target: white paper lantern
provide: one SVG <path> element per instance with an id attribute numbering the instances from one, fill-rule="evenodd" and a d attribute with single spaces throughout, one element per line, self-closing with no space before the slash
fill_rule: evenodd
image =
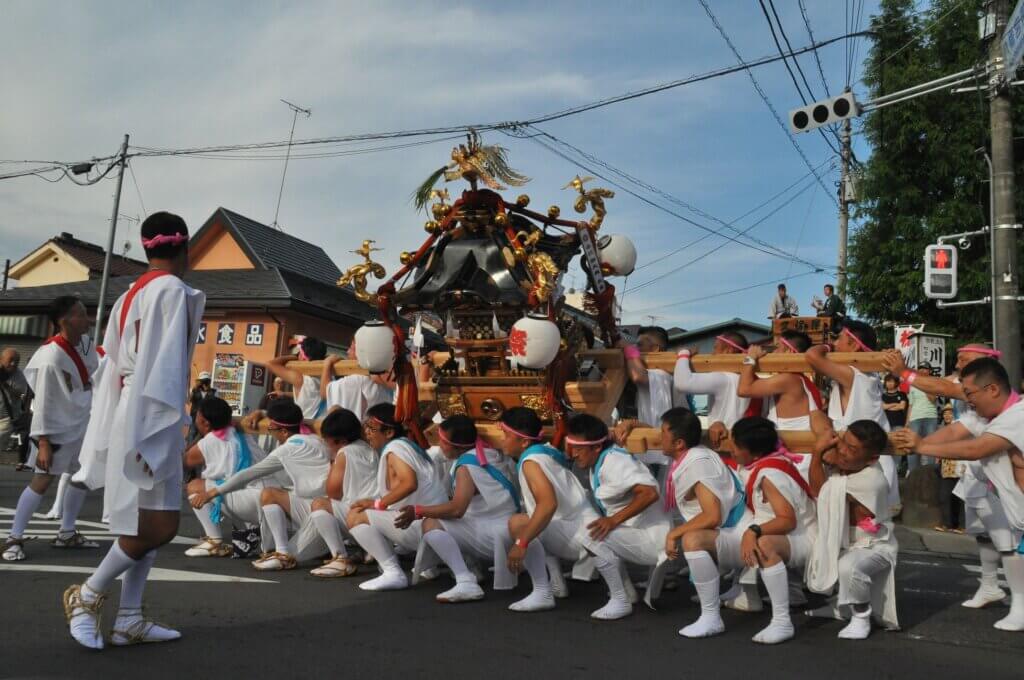
<path id="1" fill-rule="evenodd" d="M 623 235 L 612 234 L 601 237 L 598 241 L 599 259 L 604 269 L 608 275 L 621 276 L 629 276 L 634 270 L 637 257 L 636 248 L 630 239 Z"/>
<path id="2" fill-rule="evenodd" d="M 394 334 L 392 330 L 381 321 L 373 320 L 365 323 L 355 334 L 355 342 L 357 349 L 357 360 L 360 367 L 374 374 L 388 372 L 393 367 L 395 359 Z"/>
<path id="3" fill-rule="evenodd" d="M 545 317 L 532 315 L 516 321 L 509 334 L 509 345 L 510 355 L 517 364 L 526 368 L 538 370 L 547 367 L 555 358 L 559 350 L 561 338 L 558 326 Z"/>

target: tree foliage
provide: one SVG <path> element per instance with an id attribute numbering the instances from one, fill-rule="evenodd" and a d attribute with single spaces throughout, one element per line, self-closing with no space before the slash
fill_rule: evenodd
<path id="1" fill-rule="evenodd" d="M 851 235 L 849 250 L 849 292 L 858 314 L 874 322 L 926 322 L 929 330 L 952 333 L 958 341 L 985 340 L 991 337 L 991 313 L 988 305 L 941 309 L 923 296 L 923 253 L 941 235 L 973 230 L 989 223 L 989 183 L 984 153 L 989 147 L 989 108 L 986 92 L 953 94 L 944 90 L 865 114 L 861 131 L 872 147 L 870 159 L 862 166 L 855 215 L 861 224 Z M 933 0 L 930 9 L 916 16 L 913 0 L 881 0 L 879 15 L 872 18 L 873 42 L 863 77 L 871 99 L 984 63 L 988 50 L 977 35 L 982 0 Z M 970 249 L 959 251 L 960 299 L 978 299 L 989 293 L 989 239 L 975 238 Z M 1021 121 L 1024 109 L 1015 101 L 1014 118 Z M 1016 157 L 1018 176 L 1024 169 L 1019 151 Z"/>

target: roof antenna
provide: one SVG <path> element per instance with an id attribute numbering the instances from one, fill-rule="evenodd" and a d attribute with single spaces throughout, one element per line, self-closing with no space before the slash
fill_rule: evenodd
<path id="1" fill-rule="evenodd" d="M 282 231 L 278 223 L 279 212 L 287 170 L 297 117 L 300 112 L 304 114 L 308 119 L 311 115 L 311 109 L 306 109 L 285 100 L 281 99 L 293 112 L 293 119 L 282 177 L 277 204 L 275 211 L 275 216 L 271 226 Z"/>

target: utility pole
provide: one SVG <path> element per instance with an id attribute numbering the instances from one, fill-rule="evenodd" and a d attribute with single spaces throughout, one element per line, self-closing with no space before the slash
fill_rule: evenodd
<path id="1" fill-rule="evenodd" d="M 111 260 L 114 243 L 119 212 L 119 207 L 129 139 L 129 135 L 125 134 L 119 160 L 119 169 L 106 251 L 97 308 L 94 337 L 94 341 L 97 346 L 101 343 L 101 333 L 103 318 L 105 298 L 109 277 Z"/>
<path id="2" fill-rule="evenodd" d="M 1013 74 L 1006 74 L 1002 48 L 1002 39 L 1010 13 L 1009 0 L 993 0 L 990 7 L 996 18 L 996 36 L 989 42 L 991 147 L 994 213 L 994 221 L 992 225 L 993 281 L 995 344 L 1003 353 L 1002 362 L 1008 372 L 1011 384 L 1015 389 L 1019 388 L 1021 377 L 1019 300 L 1017 242 L 1018 225 L 1016 219 L 1014 200 L 1015 188 L 1013 138 L 1009 84 Z"/>
<path id="3" fill-rule="evenodd" d="M 305 114 L 308 119 L 311 115 L 311 109 L 305 109 L 285 100 L 280 100 L 293 110 L 293 119 L 286 156 L 275 214 L 272 226 L 279 229 L 278 220 L 279 212 L 287 170 L 297 117 L 300 112 Z"/>
<path id="4" fill-rule="evenodd" d="M 839 203 L 839 213 L 837 293 L 840 298 L 845 301 L 847 284 L 847 252 L 849 209 L 847 198 L 847 187 L 849 179 L 849 170 L 851 135 L 851 120 L 847 118 L 843 121 L 841 136 L 841 172 L 838 195 Z"/>

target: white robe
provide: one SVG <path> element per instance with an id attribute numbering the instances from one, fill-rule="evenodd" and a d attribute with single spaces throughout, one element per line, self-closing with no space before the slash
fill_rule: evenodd
<path id="1" fill-rule="evenodd" d="M 839 579 L 839 558 L 845 552 L 852 549 L 870 550 L 883 556 L 890 564 L 889 572 L 883 577 L 873 580 L 871 590 L 871 606 L 874 617 L 888 629 L 898 629 L 895 593 L 895 571 L 898 549 L 888 501 L 888 483 L 879 465 L 875 464 L 851 475 L 832 474 L 821 488 L 817 501 L 817 538 L 805 571 L 807 585 L 812 592 L 829 594 Z M 848 494 L 869 510 L 880 527 L 879 532 L 873 535 L 850 525 Z M 846 584 L 839 582 L 838 604 L 833 605 L 833 616 L 840 618 L 840 607 L 845 605 Z"/>
<path id="2" fill-rule="evenodd" d="M 664 413 L 673 407 L 673 377 L 663 370 L 657 369 L 647 369 L 647 383 L 643 385 L 637 385 L 637 402 L 638 418 L 641 423 L 655 426 L 659 424 Z"/>
<path id="3" fill-rule="evenodd" d="M 54 342 L 40 347 L 24 369 L 25 377 L 34 394 L 30 437 L 46 436 L 54 443 L 64 445 L 76 445 L 84 438 L 89 419 L 92 397 L 92 385 L 84 385 L 77 367 L 69 355 Z M 98 367 L 99 360 L 91 342 L 80 342 L 77 348 L 89 376 L 93 375 Z"/>
<path id="4" fill-rule="evenodd" d="M 1024 531 L 1024 492 L 1016 482 L 1008 450 L 980 460 L 980 467 L 985 477 L 994 487 L 1000 503 L 1011 526 L 1018 533 Z M 1024 453 L 1024 400 L 1018 402 L 991 420 L 985 425 L 983 433 L 995 435 L 1007 440 L 1015 448 Z"/>
<path id="5" fill-rule="evenodd" d="M 103 344 L 109 365 L 94 390 L 93 408 L 81 456 L 82 468 L 73 479 L 94 488 L 104 487 L 104 513 L 109 516 L 111 533 L 135 536 L 138 522 L 138 498 L 140 490 L 149 490 L 182 474 L 181 455 L 185 447 L 184 431 L 189 419 L 184 405 L 189 391 L 191 357 L 205 304 L 205 295 L 172 275 L 165 275 L 152 280 L 138 292 L 128 310 L 123 338 L 119 328 L 122 308 L 127 293 L 123 294 L 111 309 Z"/>
<path id="6" fill-rule="evenodd" d="M 335 406 L 351 411 L 362 422 L 365 418 L 366 411 L 371 407 L 381 403 L 392 403 L 394 399 L 394 391 L 373 381 L 369 376 L 359 375 L 349 375 L 333 381 L 327 387 L 326 407 L 328 411 Z"/>
<path id="7" fill-rule="evenodd" d="M 448 501 L 446 486 L 438 474 L 438 470 L 428 453 L 426 459 L 405 439 L 393 439 L 385 446 L 380 458 L 377 477 L 377 496 L 382 497 L 388 493 L 388 469 L 387 464 L 389 456 L 394 455 L 410 467 L 416 475 L 417 489 L 399 502 L 395 509 L 407 505 L 435 505 Z"/>
<path id="8" fill-rule="evenodd" d="M 326 402 L 320 395 L 320 383 L 319 379 L 308 375 L 304 375 L 302 385 L 295 391 L 294 398 L 294 402 L 302 409 L 304 418 L 309 419 L 318 419 L 326 415 Z"/>

